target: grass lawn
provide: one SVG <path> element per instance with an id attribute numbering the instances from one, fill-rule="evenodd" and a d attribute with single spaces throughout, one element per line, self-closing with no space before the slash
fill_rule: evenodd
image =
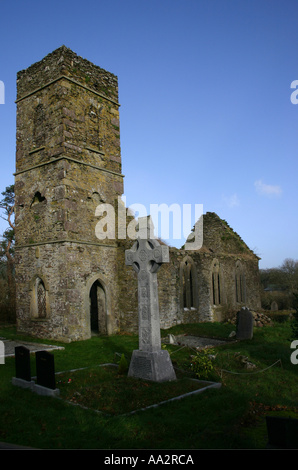
<path id="1" fill-rule="evenodd" d="M 221 382 L 221 388 L 208 389 L 200 393 L 131 414 L 127 413 L 193 390 L 201 385 L 190 380 L 193 350 L 185 347 L 166 345 L 177 372 L 177 382 L 158 384 L 129 378 L 115 367 L 99 367 L 100 364 L 118 362 L 123 353 L 129 360 L 133 350 L 138 348 L 138 337 L 131 335 L 123 335 L 107 337 L 93 337 L 89 340 L 62 345 L 66 349 L 54 351 L 57 386 L 60 390 L 60 399 L 40 396 L 12 385 L 11 380 L 15 373 L 14 358 L 6 358 L 5 364 L 0 366 L 0 441 L 44 449 L 265 449 L 268 442 L 265 418 L 268 414 L 298 417 L 298 365 L 291 364 L 291 322 L 287 322 L 269 327 L 255 328 L 253 339 L 249 341 L 230 341 L 213 349 L 213 368 L 207 380 Z M 232 330 L 231 325 L 216 323 L 177 326 L 161 333 L 165 336 L 169 333 L 227 338 Z M 0 337 L 32 341 L 36 339 L 18 336 L 13 327 L 0 329 Z M 242 357 L 255 365 L 255 369 L 245 369 Z M 35 356 L 31 353 L 31 372 L 35 376 Z M 75 372 L 68 372 L 74 369 L 83 369 Z"/>

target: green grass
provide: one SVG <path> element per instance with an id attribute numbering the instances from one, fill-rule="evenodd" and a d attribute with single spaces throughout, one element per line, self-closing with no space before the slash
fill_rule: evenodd
<path id="1" fill-rule="evenodd" d="M 265 449 L 267 442 L 265 416 L 270 413 L 298 418 L 298 365 L 291 364 L 291 324 L 289 321 L 272 327 L 255 328 L 253 339 L 249 341 L 231 342 L 213 349 L 216 356 L 211 379 L 222 383 L 220 389 L 210 389 L 198 394 L 129 415 L 122 414 L 158 402 L 189 390 L 190 381 L 185 378 L 178 383 L 155 384 L 129 378 L 118 373 L 115 367 L 102 368 L 97 365 L 118 361 L 123 353 L 129 361 L 133 349 L 138 349 L 138 337 L 133 335 L 123 335 L 107 337 L 93 337 L 89 340 L 62 345 L 66 349 L 54 351 L 56 373 L 74 369 L 87 368 L 74 373 L 66 372 L 56 377 L 61 399 L 40 396 L 12 385 L 11 380 L 15 373 L 14 358 L 7 358 L 4 365 L 0 365 L 0 441 L 45 449 Z M 228 325 L 217 323 L 178 326 L 162 332 L 163 337 L 170 332 L 177 335 L 183 333 L 227 339 L 232 327 Z M 195 352 L 191 349 L 168 345 L 174 366 L 182 371 L 182 376 L 189 377 L 191 357 Z M 0 337 L 36 341 L 27 337 L 19 337 L 13 327 L 0 329 Z M 236 358 L 241 354 L 257 366 L 250 371 Z M 35 376 L 35 356 L 31 354 L 31 372 Z M 88 407 L 73 406 L 80 404 Z"/>
<path id="2" fill-rule="evenodd" d="M 79 405 L 111 415 L 121 415 L 130 413 L 182 395 L 186 393 L 194 392 L 207 386 L 208 384 L 202 381 L 196 381 L 192 380 L 187 377 L 177 377 L 177 381 L 164 383 L 156 383 L 144 380 L 138 380 L 118 373 L 118 368 L 108 366 L 104 367 L 89 368 L 73 372 L 65 372 L 57 377 L 57 386 L 60 390 L 60 395 L 63 399 Z"/>

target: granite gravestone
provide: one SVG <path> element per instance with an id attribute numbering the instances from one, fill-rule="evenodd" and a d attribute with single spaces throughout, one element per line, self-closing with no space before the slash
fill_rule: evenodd
<path id="1" fill-rule="evenodd" d="M 51 390 L 56 390 L 55 370 L 54 359 L 54 355 L 46 351 L 36 351 L 36 385 L 34 391 L 41 394 L 51 394 L 46 392 L 46 389 Z"/>
<path id="2" fill-rule="evenodd" d="M 253 335 L 253 329 L 254 319 L 252 314 L 248 308 L 244 307 L 237 313 L 236 324 L 236 338 L 241 340 L 252 339 Z"/>
<path id="3" fill-rule="evenodd" d="M 173 367 L 168 351 L 161 349 L 160 323 L 159 312 L 158 294 L 157 273 L 163 263 L 169 262 L 169 248 L 165 245 L 160 245 L 158 241 L 152 237 L 153 229 L 150 217 L 139 218 L 139 237 L 130 250 L 125 250 L 125 263 L 136 271 L 138 276 L 138 309 L 139 331 L 139 349 L 133 352 L 128 373 L 129 376 L 160 382 L 164 381 L 175 380 L 176 376 Z"/>
<path id="4" fill-rule="evenodd" d="M 31 380 L 31 375 L 30 354 L 30 350 L 23 346 L 18 346 L 16 347 L 15 348 L 15 360 L 16 378 L 24 380 L 30 382 Z"/>
<path id="5" fill-rule="evenodd" d="M 23 346 L 16 346 L 15 349 L 15 366 L 16 376 L 12 378 L 12 384 L 24 388 L 32 388 L 34 385 L 34 381 L 31 380 L 31 375 L 30 354 L 30 350 Z"/>

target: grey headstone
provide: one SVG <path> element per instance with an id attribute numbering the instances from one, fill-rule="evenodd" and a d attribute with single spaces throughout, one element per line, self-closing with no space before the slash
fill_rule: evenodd
<path id="1" fill-rule="evenodd" d="M 126 265 L 132 266 L 138 275 L 138 305 L 139 327 L 139 350 L 133 352 L 128 375 L 155 381 L 175 380 L 176 376 L 168 352 L 161 349 L 160 325 L 158 295 L 157 273 L 163 263 L 169 262 L 169 247 L 165 245 L 160 245 L 156 239 L 150 237 L 150 232 L 152 235 L 152 224 L 150 218 L 141 218 L 140 225 L 142 229 L 139 237 L 130 250 L 125 250 L 125 259 Z M 146 225 L 149 221 L 150 226 Z"/>
<path id="2" fill-rule="evenodd" d="M 252 339 L 253 335 L 253 328 L 254 320 L 253 315 L 248 308 L 243 307 L 237 314 L 236 323 L 236 338 L 239 339 L 243 340 L 248 339 Z"/>

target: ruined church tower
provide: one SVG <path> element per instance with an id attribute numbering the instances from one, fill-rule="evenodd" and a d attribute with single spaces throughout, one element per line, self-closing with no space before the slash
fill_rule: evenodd
<path id="1" fill-rule="evenodd" d="M 94 231 L 99 218 L 95 216 L 96 207 L 102 203 L 114 204 L 118 197 L 123 194 L 123 176 L 121 172 L 118 89 L 117 77 L 77 55 L 63 45 L 45 58 L 17 74 L 17 138 L 15 184 L 16 246 L 16 283 L 17 323 L 18 331 L 46 338 L 68 341 L 90 338 L 92 330 L 104 334 L 116 333 L 118 326 L 117 244 L 113 239 L 98 239 Z"/>

